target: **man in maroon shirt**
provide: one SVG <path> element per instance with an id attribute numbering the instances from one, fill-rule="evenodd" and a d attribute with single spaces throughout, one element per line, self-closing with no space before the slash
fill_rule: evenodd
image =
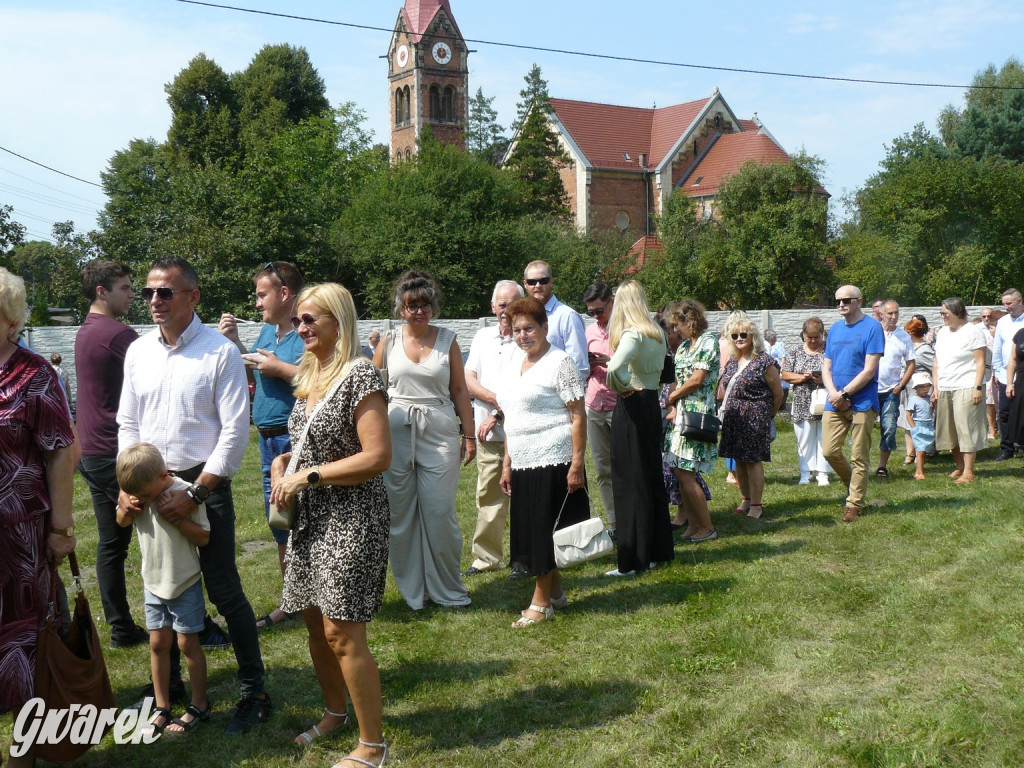
<path id="1" fill-rule="evenodd" d="M 105 618 L 111 629 L 111 648 L 125 648 L 148 642 L 148 632 L 133 621 L 127 599 L 124 566 L 132 536 L 132 527 L 122 528 L 116 522 L 116 508 L 119 490 L 115 468 L 118 449 L 116 416 L 122 387 L 126 349 L 138 337 L 134 329 L 115 319 L 128 314 L 134 295 L 131 284 L 132 272 L 127 266 L 111 261 L 95 261 L 84 267 L 82 289 L 91 306 L 75 340 L 75 361 L 78 390 L 77 426 L 82 446 L 82 456 L 79 469 L 91 492 L 99 539 L 97 546 L 96 571 Z"/>

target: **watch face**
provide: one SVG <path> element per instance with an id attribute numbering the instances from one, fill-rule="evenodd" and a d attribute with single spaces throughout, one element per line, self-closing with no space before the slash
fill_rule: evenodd
<path id="1" fill-rule="evenodd" d="M 398 47 L 396 54 L 396 63 L 398 67 L 403 68 L 408 64 L 409 58 L 409 50 L 407 45 L 403 44 Z"/>
<path id="2" fill-rule="evenodd" d="M 447 64 L 450 60 L 452 56 L 451 48 L 444 42 L 437 42 L 432 49 L 432 54 L 435 61 L 439 64 Z"/>

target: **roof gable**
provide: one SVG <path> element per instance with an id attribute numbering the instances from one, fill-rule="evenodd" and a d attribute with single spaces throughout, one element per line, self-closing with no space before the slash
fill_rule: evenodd
<path id="1" fill-rule="evenodd" d="M 406 0 L 401 13 L 405 20 L 408 30 L 415 42 L 419 42 L 427 31 L 439 11 L 444 10 L 449 20 L 454 27 L 459 37 L 463 36 L 450 9 L 449 0 Z"/>
<path id="2" fill-rule="evenodd" d="M 737 173 L 747 161 L 753 161 L 763 165 L 788 162 L 791 158 L 768 134 L 758 131 L 748 131 L 741 133 L 727 134 L 719 137 L 685 178 L 680 183 L 677 189 L 692 197 L 713 196 L 728 177 Z"/>

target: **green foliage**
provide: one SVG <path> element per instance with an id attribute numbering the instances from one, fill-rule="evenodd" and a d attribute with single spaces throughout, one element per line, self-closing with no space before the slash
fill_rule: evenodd
<path id="1" fill-rule="evenodd" d="M 826 198 L 819 190 L 820 159 L 797 155 L 787 164 L 762 165 L 751 161 L 719 188 L 715 201 L 715 218 L 699 219 L 693 201 L 680 193 L 674 196 L 658 224 L 666 250 L 662 257 L 653 260 L 638 273 L 648 287 L 652 305 L 687 296 L 695 297 L 709 307 L 742 308 L 789 308 L 803 300 L 814 299 L 833 279 L 826 259 Z"/>
<path id="2" fill-rule="evenodd" d="M 172 114 L 172 120 L 166 143 L 167 152 L 175 164 L 182 167 L 215 164 L 232 167 L 241 161 L 238 139 L 238 122 L 236 94 L 228 74 L 204 54 L 199 54 L 165 88 Z"/>
<path id="3" fill-rule="evenodd" d="M 71 222 L 59 222 L 53 226 L 52 232 L 55 242 L 33 241 L 20 243 L 7 254 L 0 258 L 0 264 L 25 280 L 29 300 L 33 303 L 32 325 L 50 325 L 48 307 L 70 308 L 75 311 L 77 318 L 83 317 L 89 306 L 81 292 L 81 267 L 100 253 L 91 237 L 76 233 Z"/>
<path id="4" fill-rule="evenodd" d="M 516 104 L 517 113 L 516 118 L 512 125 L 512 132 L 516 133 L 522 128 L 529 114 L 535 105 L 546 113 L 550 111 L 548 85 L 547 81 L 543 78 L 541 68 L 535 63 L 524 77 L 526 85 L 520 92 L 520 99 Z"/>
<path id="5" fill-rule="evenodd" d="M 965 93 L 965 105 L 962 110 L 948 104 L 940 113 L 938 122 L 941 137 L 944 145 L 960 154 L 978 159 L 1002 157 L 1018 162 L 1024 161 L 1024 92 L 1006 89 L 1024 89 L 1024 66 L 1018 58 L 1010 57 L 998 71 L 992 63 L 973 77 L 972 88 Z"/>
<path id="6" fill-rule="evenodd" d="M 17 245 L 23 241 L 25 232 L 25 227 L 11 218 L 14 210 L 12 206 L 8 205 L 0 205 L 0 257 L 4 254 L 11 248 Z"/>
<path id="7" fill-rule="evenodd" d="M 492 106 L 495 97 L 488 98 L 484 96 L 482 88 L 478 88 L 477 93 L 469 100 L 468 119 L 464 134 L 467 151 L 486 160 L 494 165 L 499 165 L 509 140 L 503 136 L 504 129 L 497 121 L 498 112 Z"/>
<path id="8" fill-rule="evenodd" d="M 546 111 L 538 107 L 530 112 L 516 138 L 512 152 L 504 167 L 522 182 L 526 203 L 538 214 L 562 218 L 569 217 L 568 199 L 559 172 L 559 167 L 570 164 L 570 159 L 561 149 L 556 135 L 549 125 Z"/>

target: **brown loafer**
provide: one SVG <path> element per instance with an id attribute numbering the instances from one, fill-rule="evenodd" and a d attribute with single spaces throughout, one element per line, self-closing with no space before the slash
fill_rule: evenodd
<path id="1" fill-rule="evenodd" d="M 847 522 L 852 522 L 859 518 L 859 511 L 856 507 L 850 506 L 846 506 L 844 513 L 842 517 L 842 521 Z"/>

